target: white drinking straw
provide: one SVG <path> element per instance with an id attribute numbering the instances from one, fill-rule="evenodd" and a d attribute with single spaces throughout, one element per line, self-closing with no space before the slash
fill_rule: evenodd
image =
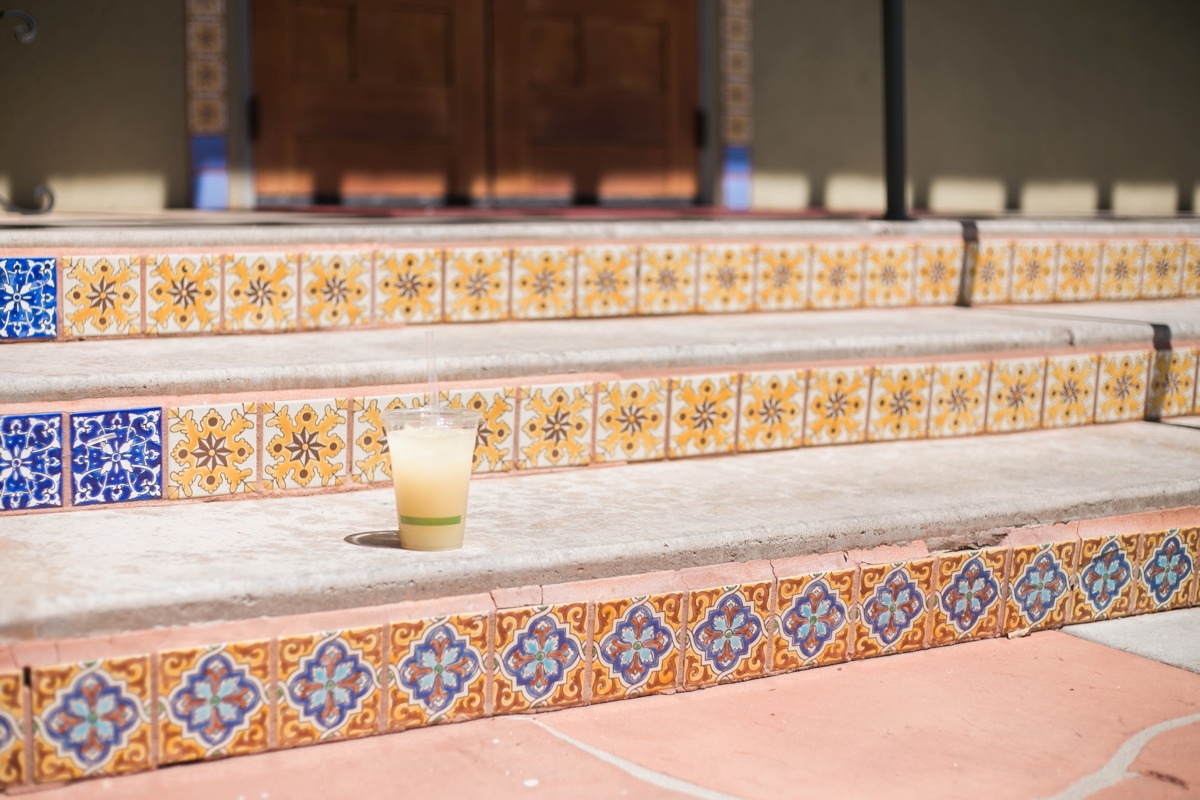
<path id="1" fill-rule="evenodd" d="M 435 412 L 440 413 L 441 409 L 440 393 L 439 393 L 433 330 L 426 330 L 425 334 L 426 346 L 428 378 L 432 397 L 432 406 Z"/>

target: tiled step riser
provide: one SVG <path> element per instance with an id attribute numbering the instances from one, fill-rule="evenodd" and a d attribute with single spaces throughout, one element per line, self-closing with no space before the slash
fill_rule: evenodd
<path id="1" fill-rule="evenodd" d="M 1000 545 L 982 550 L 929 554 L 922 544 L 648 574 L 602 581 L 544 586 L 301 617 L 140 632 L 107 639 L 16 644 L 0 654 L 0 787 L 120 774 L 176 763 L 250 753 L 526 711 L 538 711 L 692 689 L 867 658 L 1200 604 L 1196 572 L 1200 547 L 1199 508 L 1150 515 L 1171 528 L 1126 527 L 1119 518 L 1010 533 Z M 87 713 L 103 702 L 111 729 L 89 731 Z M 322 691 L 332 674 L 343 691 L 328 704 Z M 209 716 L 214 696 L 221 704 L 221 717 Z"/>
<path id="2" fill-rule="evenodd" d="M 173 250 L 168 253 L 107 252 L 38 253 L 0 258 L 6 292 L 22 301 L 0 319 L 0 341 L 329 329 L 419 323 L 610 317 L 672 314 L 949 305 L 964 297 L 975 303 L 1038 302 L 1200 296 L 1200 242 L 1186 239 L 986 241 L 964 249 L 962 240 L 873 238 L 857 240 L 748 240 L 719 244 L 688 242 L 507 246 L 456 246 L 385 250 L 369 243 L 310 248 Z"/>
<path id="3" fill-rule="evenodd" d="M 1183 343 L 1174 351 L 1135 350 L 1010 354 L 1006 357 L 795 365 L 643 375 L 593 374 L 449 385 L 442 402 L 478 408 L 485 417 L 475 453 L 476 473 L 499 473 L 866 442 L 976 435 L 1198 414 L 1197 386 L 1200 345 Z M 166 406 L 154 397 L 113 407 L 113 400 L 96 400 L 59 407 L 0 410 L 1 466 L 15 472 L 3 485 L 0 507 L 8 514 L 196 498 L 246 498 L 288 492 L 333 491 L 391 480 L 380 411 L 428 402 L 425 385 L 369 388 L 338 396 L 285 393 L 176 399 Z"/>

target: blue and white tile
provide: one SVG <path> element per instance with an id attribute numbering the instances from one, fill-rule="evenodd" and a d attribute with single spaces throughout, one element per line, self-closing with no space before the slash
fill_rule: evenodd
<path id="1" fill-rule="evenodd" d="M 55 338 L 58 328 L 56 259 L 52 258 L 0 258 L 0 340 L 19 340 Z"/>
<path id="2" fill-rule="evenodd" d="M 70 418 L 71 441 L 72 504 L 77 505 L 106 504 L 139 500 L 158 499 L 163 496 L 162 475 L 163 449 L 160 408 L 133 409 L 72 414 Z"/>
<path id="3" fill-rule="evenodd" d="M 62 450 L 61 417 L 58 413 L 37 415 L 16 415 L 0 417 L 0 510 L 12 510 L 45 507 L 62 507 Z"/>

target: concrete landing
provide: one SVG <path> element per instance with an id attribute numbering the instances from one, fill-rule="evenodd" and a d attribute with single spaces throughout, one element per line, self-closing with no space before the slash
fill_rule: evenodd
<path id="1" fill-rule="evenodd" d="M 245 502 L 185 502 L 0 518 L 0 636 L 11 640 L 96 635 L 171 625 L 350 608 L 491 590 L 833 551 L 924 539 L 931 548 L 955 549 L 993 543 L 1007 528 L 1200 504 L 1200 435 L 1192 428 L 1137 422 L 1023 434 L 821 448 L 542 473 L 473 481 L 466 545 L 462 551 L 426 554 L 347 544 L 347 535 L 395 528 L 394 501 L 389 488 Z"/>
<path id="2" fill-rule="evenodd" d="M 896 358 L 1054 348 L 1123 346 L 1150 348 L 1155 330 L 1147 322 L 1105 320 L 1102 308 L 1093 318 L 960 308 L 916 308 L 694 316 L 504 322 L 479 325 L 445 325 L 435 327 L 441 377 L 448 380 L 495 378 L 575 372 L 605 372 L 859 358 Z M 165 395 L 419 383 L 426 381 L 424 326 L 408 328 L 143 339 L 36 342 L 0 348 L 0 403 L 40 402 L 112 396 Z M 1180 313 L 1200 320 L 1200 299 L 1170 302 Z"/>
<path id="3" fill-rule="evenodd" d="M 1066 632 L 1084 639 L 1179 667 L 1200 674 L 1200 608 L 1189 608 L 1170 613 L 1110 620 L 1065 628 Z"/>

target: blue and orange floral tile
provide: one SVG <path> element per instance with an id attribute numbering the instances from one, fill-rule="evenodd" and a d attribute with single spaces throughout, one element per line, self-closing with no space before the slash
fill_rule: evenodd
<path id="1" fill-rule="evenodd" d="M 296 329 L 300 274 L 298 254 L 285 253 L 232 254 L 225 257 L 224 282 L 225 304 L 222 328 L 227 331 L 283 331 Z"/>
<path id="2" fill-rule="evenodd" d="M 665 456 L 667 396 L 665 380 L 645 378 L 598 383 L 596 387 L 597 397 L 597 412 L 594 457 L 596 462 L 659 460 Z"/>
<path id="3" fill-rule="evenodd" d="M 1195 393 L 1197 369 L 1197 350 L 1190 348 L 1177 350 L 1158 351 L 1152 356 L 1150 388 L 1147 400 L 1146 417 L 1153 419 L 1187 415 L 1191 413 Z"/>
<path id="4" fill-rule="evenodd" d="M 992 365 L 986 428 L 989 432 L 1010 432 L 1036 429 L 1040 427 L 1045 379 L 1045 358 L 997 360 Z"/>
<path id="5" fill-rule="evenodd" d="M 861 442 L 865 440 L 870 386 L 870 367 L 853 367 L 812 369 L 809 373 L 807 391 L 804 446 Z"/>
<path id="6" fill-rule="evenodd" d="M 592 403 L 593 385 L 589 383 L 522 387 L 521 392 L 520 415 L 521 433 L 517 463 L 519 470 L 561 466 L 585 466 L 591 462 L 593 408 Z"/>
<path id="7" fill-rule="evenodd" d="M 736 437 L 738 402 L 738 374 L 716 374 L 670 378 L 670 399 L 671 419 L 667 445 L 669 458 L 676 458 L 734 452 L 736 447 Z"/>
<path id="8" fill-rule="evenodd" d="M 882 441 L 925 438 L 927 431 L 930 409 L 932 367 L 928 365 L 890 365 L 875 368 L 872 382 L 871 405 L 867 439 L 871 441 Z"/>
<path id="9" fill-rule="evenodd" d="M 851 656 L 851 614 L 856 602 L 857 570 L 853 567 L 822 573 L 779 578 L 776 605 L 777 624 L 773 633 L 772 672 L 789 671 L 847 661 Z"/>
<path id="10" fill-rule="evenodd" d="M 1150 354 L 1144 351 L 1119 353 L 1106 353 L 1099 356 L 1097 398 L 1095 416 L 1095 422 L 1102 423 L 1135 420 L 1144 418 Z"/>
<path id="11" fill-rule="evenodd" d="M 67 258 L 64 263 L 62 280 L 63 286 L 62 324 L 66 336 L 90 336 L 130 335 L 142 332 L 141 260 L 134 256 L 107 255 Z"/>
<path id="12" fill-rule="evenodd" d="M 807 373 L 807 369 L 752 372 L 743 375 L 740 396 L 738 452 L 745 452 L 799 447 L 802 443 Z"/>
<path id="13" fill-rule="evenodd" d="M 908 243 L 874 243 L 867 247 L 864 305 L 868 307 L 888 307 L 905 306 L 913 303 L 915 247 Z"/>
<path id="14" fill-rule="evenodd" d="M 551 247 L 547 248 L 524 248 L 515 250 L 513 254 L 513 285 L 512 318 L 525 319 L 569 318 L 574 316 L 575 300 L 575 271 L 576 251 L 569 247 Z"/>
<path id="15" fill-rule="evenodd" d="M 1046 368 L 1045 404 L 1042 416 L 1044 428 L 1053 428 L 1090 424 L 1093 420 L 1096 392 L 1096 356 L 1076 356 L 1056 355 L 1048 358 Z"/>
<path id="16" fill-rule="evenodd" d="M 752 309 L 754 301 L 754 276 L 755 248 L 752 244 L 727 244 L 700 247 L 700 288 L 698 310 L 702 312 L 744 312 Z"/>
<path id="17" fill-rule="evenodd" d="M 221 256 L 217 254 L 185 254 L 147 257 L 145 266 L 146 304 L 146 331 L 152 334 L 207 333 L 217 330 L 220 320 L 220 304 Z"/>
<path id="18" fill-rule="evenodd" d="M 1003 629 L 1005 635 L 1016 632 L 1060 628 L 1070 620 L 1072 605 L 1072 583 L 1074 579 L 1079 543 L 1075 540 L 1019 546 L 1011 549 L 1008 573 L 1008 591 L 1006 596 Z"/>
<path id="19" fill-rule="evenodd" d="M 636 306 L 637 261 L 638 257 L 637 248 L 633 246 L 616 246 L 610 247 L 591 246 L 580 249 L 578 257 L 577 280 L 578 284 L 576 317 L 604 317 L 633 315 Z"/>
<path id="20" fill-rule="evenodd" d="M 858 601 L 854 632 L 853 654 L 856 659 L 918 650 L 928 646 L 928 628 L 934 584 L 934 558 L 925 558 L 891 564 L 862 565 L 859 570 Z"/>
<path id="21" fill-rule="evenodd" d="M 815 245 L 813 254 L 812 307 L 822 309 L 854 308 L 862 305 L 864 248 L 857 243 L 842 245 Z"/>
<path id="22" fill-rule="evenodd" d="M 1085 301 L 1095 299 L 1099 289 L 1099 267 L 1101 255 L 1100 245 L 1094 242 L 1063 242 L 1060 248 L 1054 295 L 1055 301 Z"/>
<path id="23" fill-rule="evenodd" d="M 311 253 L 303 257 L 301 277 L 301 328 L 310 329 L 358 326 L 370 323 L 371 313 L 372 254 L 367 252 L 344 252 L 336 251 Z"/>
<path id="24" fill-rule="evenodd" d="M 70 434 L 72 504 L 77 506 L 157 499 L 163 497 L 163 450 L 160 407 L 70 414 Z"/>
<path id="25" fill-rule="evenodd" d="M 511 252 L 505 248 L 447 250 L 445 254 L 445 320 L 451 322 L 495 321 L 509 318 L 510 305 L 510 268 Z"/>
<path id="26" fill-rule="evenodd" d="M 477 473 L 486 472 L 508 472 L 516 467 L 515 441 L 517 394 L 517 389 L 513 387 L 455 390 L 441 393 L 443 403 L 454 408 L 471 408 L 479 413 L 482 419 L 477 431 L 476 445 L 473 456 L 473 471 Z"/>
<path id="27" fill-rule="evenodd" d="M 937 244 L 930 243 L 920 245 L 917 249 L 917 258 L 915 300 L 919 305 L 950 305 L 958 300 L 964 256 L 963 246 L 958 242 Z"/>
<path id="28" fill-rule="evenodd" d="M 1134 242 L 1110 242 L 1102 245 L 1100 284 L 1098 299 L 1105 300 L 1125 300 L 1138 298 L 1141 282 L 1144 245 Z"/>
<path id="29" fill-rule="evenodd" d="M 557 708 L 579 705 L 584 701 L 588 662 L 586 648 L 589 631 L 587 603 L 570 603 L 559 605 L 511 609 L 497 612 L 493 645 L 493 714 L 516 713 L 530 709 Z"/>
<path id="30" fill-rule="evenodd" d="M 768 623 L 772 615 L 770 582 L 758 582 L 688 592 L 687 638 L 684 659 L 684 686 L 690 690 L 725 682 L 759 677 L 765 674 L 768 666 L 770 637 Z"/>
<path id="31" fill-rule="evenodd" d="M 1140 296 L 1147 299 L 1169 298 L 1179 296 L 1182 288 L 1183 258 L 1184 247 L 1182 242 L 1176 241 L 1148 243 L 1146 247 Z"/>
<path id="32" fill-rule="evenodd" d="M 444 722 L 454 722 L 479 718 L 485 715 L 489 631 L 487 614 L 467 614 L 413 621 L 394 622 L 389 627 L 389 704 L 387 727 L 391 730 L 401 730 Z"/>
<path id="33" fill-rule="evenodd" d="M 930 646 L 938 646 L 960 641 L 993 637 L 999 634 L 1004 612 L 1004 596 L 1006 588 L 1008 550 L 1004 548 L 991 548 L 983 550 L 960 552 L 939 555 L 935 560 L 934 589 L 935 600 L 931 603 Z"/>
<path id="34" fill-rule="evenodd" d="M 1049 302 L 1053 295 L 1058 246 L 1051 242 L 1022 242 L 1015 247 L 1013 259 L 1011 301 L 1018 303 L 1042 303 Z"/>
<path id="35" fill-rule="evenodd" d="M 968 259 L 971 281 L 971 303 L 976 304 L 990 304 L 1007 302 L 1010 296 L 1011 284 L 1012 252 L 1014 246 L 1010 243 L 980 243 L 971 245 L 968 252 Z"/>
<path id="36" fill-rule="evenodd" d="M 58 302 L 56 258 L 0 258 L 0 340 L 25 340 L 55 338 L 58 333 Z"/>
<path id="37" fill-rule="evenodd" d="M 697 255 L 695 247 L 684 245 L 645 246 L 640 253 L 637 306 L 638 314 L 651 315 L 692 313 L 696 305 L 697 279 Z"/>
<path id="38" fill-rule="evenodd" d="M 150 711 L 152 692 L 150 659 L 147 655 L 32 669 L 31 696 L 33 719 L 33 775 L 38 784 L 103 775 L 116 775 L 149 769 L 152 764 L 152 728 Z"/>
<path id="39" fill-rule="evenodd" d="M 592 640 L 591 703 L 669 691 L 678 687 L 680 676 L 681 643 L 683 636 L 684 595 L 681 591 L 643 597 L 597 602 L 595 606 L 594 634 Z"/>
<path id="40" fill-rule="evenodd" d="M 812 250 L 811 245 L 765 245 L 759 247 L 758 254 L 756 292 L 756 306 L 761 310 L 784 311 L 804 309 L 810 305 L 809 287 L 811 282 Z"/>
<path id="41" fill-rule="evenodd" d="M 1070 623 L 1076 623 L 1121 617 L 1131 614 L 1136 577 L 1138 572 L 1138 534 L 1086 538 L 1081 541 L 1076 578 L 1074 585 Z"/>
<path id="42" fill-rule="evenodd" d="M 284 637 L 277 641 L 276 667 L 277 737 L 279 747 L 283 748 L 336 739 L 355 738 L 379 733 L 382 717 L 382 699 L 384 633 L 381 626 L 333 632 Z"/>
<path id="43" fill-rule="evenodd" d="M 157 710 L 158 746 L 157 764 L 165 764 L 263 752 L 269 748 L 270 686 L 270 641 L 263 640 L 160 652 L 157 657 L 158 706 Z"/>
<path id="44" fill-rule="evenodd" d="M 19 786 L 26 781 L 26 744 L 24 728 L 26 713 L 21 672 L 16 672 L 0 673 L 0 790 L 13 786 Z"/>
<path id="45" fill-rule="evenodd" d="M 990 363 L 986 361 L 970 362 L 948 362 L 934 365 L 932 381 L 932 395 L 928 436 L 934 438 L 973 435 L 982 432 L 984 428 L 990 369 Z"/>
<path id="46" fill-rule="evenodd" d="M 425 323 L 442 321 L 443 269 L 443 252 L 439 249 L 422 249 L 381 251 L 376 253 L 375 320 L 381 322 Z"/>
<path id="47" fill-rule="evenodd" d="M 1197 582 L 1196 554 L 1200 545 L 1200 528 L 1191 528 L 1142 533 L 1140 537 L 1138 556 L 1139 568 L 1134 596 L 1133 613 L 1145 613 L 1185 607 L 1191 604 Z"/>
<path id="48" fill-rule="evenodd" d="M 169 499 L 197 496 L 211 496 L 252 492 L 257 488 L 256 459 L 257 429 L 257 406 L 251 403 L 167 409 L 167 495 Z"/>
<path id="49" fill-rule="evenodd" d="M 408 393 L 399 395 L 362 397 L 352 400 L 355 438 L 350 470 L 351 480 L 357 483 L 372 483 L 391 480 L 391 467 L 390 454 L 381 413 L 387 411 L 425 406 L 428 398 L 424 393 Z"/>
<path id="50" fill-rule="evenodd" d="M 61 414 L 35 414 L 31 415 L 14 415 L 0 417 L 0 510 L 11 510 L 47 507 L 61 507 L 63 503 L 63 455 Z"/>
<path id="51" fill-rule="evenodd" d="M 314 485 L 335 486 L 345 483 L 347 467 L 346 463 L 348 400 L 322 400 L 265 402 L 260 405 L 263 416 L 263 454 L 261 459 L 264 485 L 270 489 L 306 488 Z"/>

